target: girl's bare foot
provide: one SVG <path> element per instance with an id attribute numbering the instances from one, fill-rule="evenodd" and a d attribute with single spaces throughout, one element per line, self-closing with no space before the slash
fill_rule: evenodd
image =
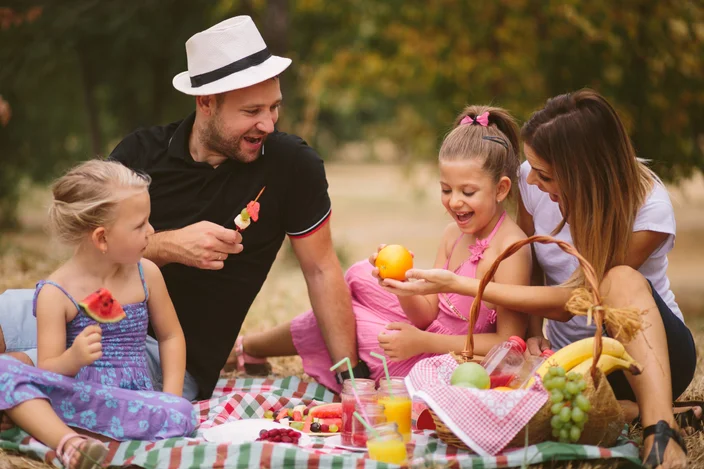
<path id="1" fill-rule="evenodd" d="M 102 469 L 104 460 L 108 453 L 108 449 L 103 443 L 83 435 L 73 433 L 64 436 L 58 446 L 56 451 L 64 466 L 70 469 Z"/>

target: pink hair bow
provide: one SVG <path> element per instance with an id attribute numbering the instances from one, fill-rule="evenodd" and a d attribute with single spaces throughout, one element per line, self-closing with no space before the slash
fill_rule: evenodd
<path id="1" fill-rule="evenodd" d="M 466 116 L 460 121 L 460 125 L 469 124 L 478 124 L 482 126 L 487 127 L 489 123 L 489 112 L 487 111 L 478 116 L 474 117 Z"/>

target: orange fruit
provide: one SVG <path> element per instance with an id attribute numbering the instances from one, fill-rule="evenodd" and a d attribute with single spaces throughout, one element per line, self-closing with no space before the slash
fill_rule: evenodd
<path id="1" fill-rule="evenodd" d="M 509 387 L 503 386 L 499 386 L 501 387 L 492 388 L 492 390 L 505 392 L 514 391 L 514 389 Z"/>
<path id="2" fill-rule="evenodd" d="M 402 281 L 406 280 L 405 274 L 409 269 L 413 268 L 413 257 L 409 251 L 404 247 L 400 245 L 388 245 L 379 251 L 374 265 L 379 269 L 379 276 L 384 279 L 388 278 Z"/>

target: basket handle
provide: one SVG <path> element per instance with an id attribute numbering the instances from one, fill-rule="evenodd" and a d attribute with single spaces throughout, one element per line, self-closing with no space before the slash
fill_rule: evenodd
<path id="1" fill-rule="evenodd" d="M 496 259 L 480 281 L 477 293 L 472 303 L 470 311 L 470 323 L 464 349 L 460 355 L 466 360 L 472 360 L 474 350 L 474 329 L 484 291 L 487 285 L 493 278 L 501 262 L 515 253 L 528 244 L 534 243 L 547 244 L 556 244 L 565 252 L 577 258 L 584 275 L 585 280 L 590 289 L 594 307 L 594 319 L 596 326 L 594 346 L 594 358 L 592 366 L 592 373 L 596 371 L 596 366 L 602 351 L 602 332 L 604 315 L 601 296 L 599 292 L 599 282 L 592 266 L 571 244 L 545 235 L 535 235 L 523 240 L 517 241 L 505 249 Z"/>

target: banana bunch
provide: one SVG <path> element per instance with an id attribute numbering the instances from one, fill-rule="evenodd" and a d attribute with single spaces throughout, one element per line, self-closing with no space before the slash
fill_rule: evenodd
<path id="1" fill-rule="evenodd" d="M 536 373 L 543 379 L 551 366 L 560 366 L 568 373 L 572 371 L 582 374 L 587 373 L 591 368 L 593 361 L 594 337 L 577 341 L 559 350 L 541 364 Z M 626 351 L 623 345 L 614 338 L 602 337 L 602 353 L 597 364 L 598 368 L 606 375 L 618 370 L 625 370 L 634 375 L 640 374 L 642 370 L 640 366 Z"/>

